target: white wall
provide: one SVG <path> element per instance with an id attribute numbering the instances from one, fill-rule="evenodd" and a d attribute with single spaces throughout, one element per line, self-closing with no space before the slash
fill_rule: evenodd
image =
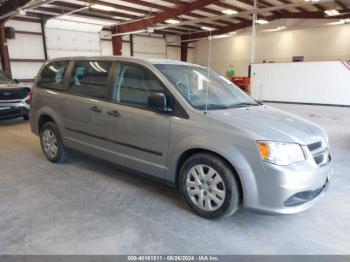
<path id="1" fill-rule="evenodd" d="M 257 45 L 256 62 L 260 63 L 264 60 L 279 62 L 290 62 L 293 56 L 304 56 L 306 61 L 311 61 L 334 60 L 341 59 L 346 60 L 350 59 L 350 25 L 339 25 L 316 28 L 290 30 L 275 32 L 259 32 L 257 38 Z M 223 75 L 232 65 L 235 70 L 237 76 L 246 76 L 248 73 L 248 66 L 250 62 L 250 53 L 251 39 L 250 35 L 238 35 L 232 37 L 212 40 L 212 50 L 211 67 Z M 208 61 L 208 40 L 201 40 L 196 43 L 194 61 L 199 64 L 207 65 Z"/>
<path id="2" fill-rule="evenodd" d="M 13 78 L 22 79 L 32 79 L 36 74 L 45 59 L 43 41 L 41 33 L 41 23 L 19 21 L 15 20 L 8 20 L 5 25 L 13 28 L 17 31 L 14 39 L 7 39 L 10 61 L 12 74 Z M 26 34 L 20 32 L 29 32 L 40 33 L 38 34 Z"/>
<path id="3" fill-rule="evenodd" d="M 113 55 L 111 37 L 111 33 L 107 31 L 96 32 L 78 31 L 62 29 L 55 27 L 46 26 L 45 30 L 47 51 L 48 59 L 69 56 L 106 56 Z M 5 25 L 14 27 L 18 31 L 25 31 L 37 34 L 30 34 L 16 33 L 16 39 L 8 40 L 10 59 L 16 59 L 11 62 L 11 66 L 13 77 L 21 79 L 30 79 L 34 78 L 45 59 L 44 48 L 40 23 L 13 20 L 9 20 Z M 158 35 L 134 35 L 134 57 L 141 57 L 164 58 L 180 60 L 181 55 L 180 44 L 180 36 L 168 35 L 165 37 Z M 122 55 L 127 56 L 131 56 L 130 35 L 123 36 Z M 190 48 L 188 54 L 188 61 L 194 61 L 194 49 Z M 176 42 L 176 47 L 167 45 L 171 41 Z M 18 61 L 18 59 L 23 60 L 29 61 Z"/>
<path id="4" fill-rule="evenodd" d="M 260 99 L 268 101 L 300 102 L 307 103 L 345 105 L 350 105 L 350 94 L 349 90 L 350 84 L 350 64 L 340 61 L 326 61 L 322 62 L 285 63 L 274 63 L 252 64 L 252 73 L 251 96 L 255 99 Z"/>

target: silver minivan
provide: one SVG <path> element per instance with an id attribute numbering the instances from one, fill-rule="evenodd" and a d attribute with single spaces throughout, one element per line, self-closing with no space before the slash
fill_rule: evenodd
<path id="1" fill-rule="evenodd" d="M 240 206 L 265 212 L 287 214 L 303 211 L 316 203 L 327 189 L 332 168 L 327 134 L 321 127 L 299 117 L 256 102 L 229 81 L 208 68 L 193 64 L 176 61 L 129 58 L 125 57 L 71 57 L 52 60 L 43 65 L 33 86 L 30 118 L 32 131 L 39 136 L 44 154 L 50 162 L 63 162 L 68 148 L 77 150 L 131 169 L 179 188 L 186 202 L 195 213 L 206 218 L 216 218 L 230 215 L 237 211 Z"/>

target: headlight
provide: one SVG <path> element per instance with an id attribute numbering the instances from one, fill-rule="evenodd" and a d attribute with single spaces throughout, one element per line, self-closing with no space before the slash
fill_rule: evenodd
<path id="1" fill-rule="evenodd" d="M 328 147 L 329 147 L 329 138 L 327 132 L 325 135 L 325 141 Z"/>
<path id="2" fill-rule="evenodd" d="M 299 144 L 291 143 L 276 142 L 268 141 L 257 141 L 258 150 L 263 160 L 274 164 L 281 165 L 288 165 L 295 162 L 306 160 L 302 149 Z"/>

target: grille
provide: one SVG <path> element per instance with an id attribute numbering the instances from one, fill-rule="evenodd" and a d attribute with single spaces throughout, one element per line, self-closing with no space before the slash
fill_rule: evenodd
<path id="1" fill-rule="evenodd" d="M 318 141 L 318 142 L 310 144 L 307 146 L 311 153 L 313 157 L 316 164 L 320 166 L 322 166 L 326 164 L 331 161 L 331 157 L 327 146 L 322 143 L 322 141 Z"/>
<path id="2" fill-rule="evenodd" d="M 10 100 L 23 99 L 28 95 L 29 89 L 30 88 L 18 88 L 14 89 L 0 89 L 0 100 Z"/>
<path id="3" fill-rule="evenodd" d="M 312 151 L 318 150 L 318 149 L 322 147 L 322 142 L 321 141 L 308 145 L 309 150 Z"/>

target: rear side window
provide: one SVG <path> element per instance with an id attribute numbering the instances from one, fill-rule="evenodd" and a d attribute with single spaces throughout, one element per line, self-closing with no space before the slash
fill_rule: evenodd
<path id="1" fill-rule="evenodd" d="M 76 61 L 72 72 L 69 87 L 70 85 L 70 91 L 74 94 L 95 98 L 101 99 L 105 99 L 107 94 L 107 90 L 108 76 L 113 62 L 89 61 Z"/>
<path id="2" fill-rule="evenodd" d="M 66 69 L 68 65 L 68 61 L 56 61 L 48 64 L 42 71 L 37 84 L 40 87 L 48 88 L 49 89 L 62 90 L 63 88 L 63 83 L 66 70 Z"/>

